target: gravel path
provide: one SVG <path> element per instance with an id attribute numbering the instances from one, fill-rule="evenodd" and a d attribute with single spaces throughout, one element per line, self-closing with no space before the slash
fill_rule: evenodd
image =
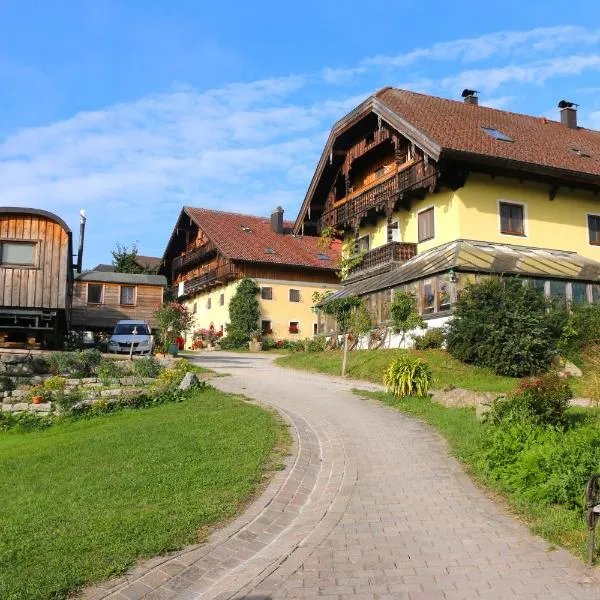
<path id="1" fill-rule="evenodd" d="M 532 535 L 475 487 L 447 451 L 446 443 L 429 427 L 374 401 L 360 399 L 350 391 L 354 386 L 373 390 L 376 386 L 280 368 L 273 364 L 273 355 L 205 353 L 196 362 L 231 375 L 213 379 L 212 384 L 226 392 L 238 392 L 277 408 L 289 421 L 296 440 L 287 468 L 277 474 L 262 496 L 240 518 L 212 536 L 208 544 L 167 557 L 159 557 L 144 564 L 122 579 L 85 592 L 86 599 L 134 600 L 138 598 L 190 600 L 195 598 L 273 600 L 296 598 L 427 600 L 490 599 L 600 599 L 600 578 L 564 550 L 550 551 L 546 542 Z"/>

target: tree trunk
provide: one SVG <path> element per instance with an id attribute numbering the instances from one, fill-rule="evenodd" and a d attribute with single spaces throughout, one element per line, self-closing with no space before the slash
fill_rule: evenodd
<path id="1" fill-rule="evenodd" d="M 342 376 L 346 376 L 347 363 L 348 349 L 348 335 L 346 332 L 344 335 L 344 351 L 343 355 L 342 372 Z"/>

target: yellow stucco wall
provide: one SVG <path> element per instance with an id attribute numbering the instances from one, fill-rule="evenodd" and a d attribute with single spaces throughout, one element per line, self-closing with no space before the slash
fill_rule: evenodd
<path id="1" fill-rule="evenodd" d="M 328 290 L 334 290 L 340 287 L 329 284 L 323 284 L 308 282 L 255 278 L 258 287 L 272 287 L 272 300 L 264 300 L 258 296 L 261 313 L 261 320 L 270 320 L 274 339 L 302 339 L 313 336 L 313 327 L 317 320 L 316 315 L 312 313 L 313 302 L 312 297 L 314 292 L 322 293 Z M 226 286 L 220 287 L 186 300 L 184 304 L 193 312 L 196 304 L 193 330 L 209 327 L 212 322 L 216 330 L 224 329 L 229 320 L 229 303 L 240 281 L 235 281 Z M 289 302 L 289 289 L 300 289 L 300 302 Z M 299 323 L 299 334 L 289 334 L 289 323 L 293 321 Z M 193 331 L 187 335 L 186 342 L 188 348 L 191 344 Z M 224 304 L 220 305 L 220 294 L 224 294 Z M 211 309 L 207 308 L 209 297 L 211 301 Z"/>
<path id="2" fill-rule="evenodd" d="M 574 251 L 600 262 L 600 247 L 589 244 L 587 213 L 600 213 L 600 198 L 584 191 L 572 191 L 560 187 L 554 201 L 548 198 L 548 186 L 531 183 L 521 184 L 517 181 L 503 178 L 493 178 L 481 175 L 471 175 L 467 181 L 467 185 L 456 192 L 459 199 L 459 216 L 460 226 L 457 237 L 462 238 L 554 249 Z M 500 234 L 499 201 L 506 201 L 525 205 L 525 236 Z"/>
<path id="3" fill-rule="evenodd" d="M 465 186 L 456 191 L 444 190 L 437 194 L 429 194 L 422 200 L 412 202 L 410 211 L 399 210 L 393 217 L 399 219 L 400 241 L 416 243 L 418 239 L 417 218 L 418 212 L 434 205 L 435 238 L 417 245 L 419 253 L 456 239 L 468 239 L 554 249 L 574 251 L 600 262 L 600 246 L 589 245 L 587 213 L 600 214 L 600 198 L 591 193 L 560 188 L 554 200 L 548 200 L 548 186 L 527 182 L 521 183 L 512 179 L 471 174 Z M 525 236 L 500 234 L 499 201 L 505 201 L 525 205 Z M 387 243 L 387 220 L 383 215 L 375 225 L 361 227 L 360 235 L 370 234 L 372 249 Z M 353 247 L 353 235 L 345 237 L 344 252 L 346 256 Z"/>
<path id="4" fill-rule="evenodd" d="M 418 245 L 418 251 L 422 252 L 428 249 L 456 239 L 459 227 L 460 201 L 456 193 L 449 190 L 445 190 L 437 194 L 429 194 L 422 200 L 412 201 L 410 211 L 400 210 L 394 213 L 393 219 L 397 219 L 399 224 L 400 241 L 410 243 L 418 243 L 418 212 L 434 206 L 434 227 L 435 237 Z M 360 236 L 370 235 L 370 248 L 374 249 L 387 243 L 387 217 L 383 216 L 378 219 L 377 225 L 366 225 L 360 227 Z M 346 235 L 344 242 L 343 250 L 346 257 L 352 252 L 354 239 L 354 235 Z"/>

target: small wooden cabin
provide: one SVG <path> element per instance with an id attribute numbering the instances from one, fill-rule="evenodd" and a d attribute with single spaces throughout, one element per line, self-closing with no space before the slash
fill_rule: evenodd
<path id="1" fill-rule="evenodd" d="M 41 209 L 13 207 L 0 207 L 0 346 L 56 347 L 69 328 L 73 283 L 73 265 L 72 232 L 65 222 L 55 214 Z"/>
<path id="2" fill-rule="evenodd" d="M 81 331 L 85 330 L 111 332 L 118 320 L 137 319 L 148 322 L 153 329 L 156 325 L 153 313 L 162 302 L 167 280 L 163 275 L 135 274 L 100 271 L 85 271 L 75 276 L 72 317 L 73 328 Z"/>

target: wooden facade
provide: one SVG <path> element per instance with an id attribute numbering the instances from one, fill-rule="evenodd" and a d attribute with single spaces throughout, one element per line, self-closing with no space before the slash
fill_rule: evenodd
<path id="1" fill-rule="evenodd" d="M 5 342 L 19 344 L 29 340 L 30 345 L 55 345 L 68 328 L 71 313 L 73 274 L 72 253 L 72 233 L 64 221 L 54 214 L 41 210 L 24 208 L 0 207 L 0 335 Z M 15 259 L 15 253 L 22 255 Z"/>
<path id="2" fill-rule="evenodd" d="M 166 280 L 163 276 L 155 275 L 116 273 L 87 271 L 77 276 L 74 283 L 72 321 L 74 329 L 81 330 L 111 331 L 119 320 L 140 320 L 148 322 L 152 328 L 156 327 L 154 315 L 155 310 L 162 303 Z M 90 298 L 89 286 L 99 286 L 95 289 L 102 289 L 100 298 Z M 130 294 L 133 287 L 133 293 L 127 301 L 123 302 L 122 289 L 127 287 Z"/>

